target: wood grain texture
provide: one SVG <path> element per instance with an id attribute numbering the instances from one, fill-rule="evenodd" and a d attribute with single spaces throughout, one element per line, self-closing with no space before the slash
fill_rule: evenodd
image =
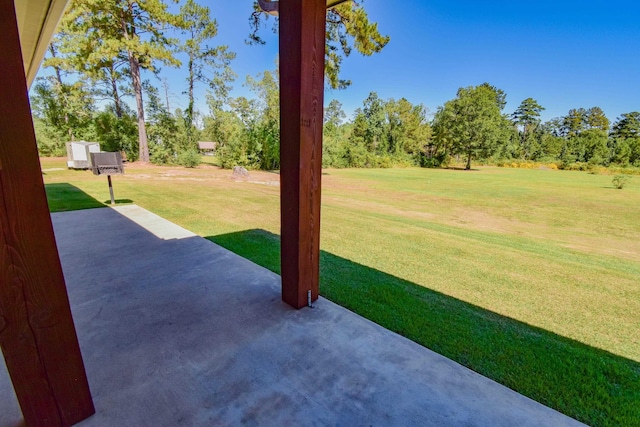
<path id="1" fill-rule="evenodd" d="M 0 319 L 0 345 L 27 425 L 72 425 L 93 414 L 94 410 L 70 309 L 44 189 L 30 111 L 13 1 L 1 1 L 0 7 L 0 46 L 4 47 L 0 60 L 0 143 L 0 211 L 2 231 L 0 235 Z"/>
<path id="2" fill-rule="evenodd" d="M 283 300 L 295 308 L 300 308 L 307 305 L 307 292 L 311 289 L 313 302 L 318 298 L 319 282 L 319 255 L 322 145 L 326 4 L 324 0 L 281 0 L 279 4 L 280 22 L 280 42 L 281 162 L 281 267 Z"/>

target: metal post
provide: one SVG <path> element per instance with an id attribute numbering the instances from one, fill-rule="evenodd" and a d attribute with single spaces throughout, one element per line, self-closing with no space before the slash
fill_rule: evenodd
<path id="1" fill-rule="evenodd" d="M 112 184 L 111 175 L 107 175 L 109 188 L 110 193 L 111 205 L 115 205 L 115 202 L 113 189 Z"/>

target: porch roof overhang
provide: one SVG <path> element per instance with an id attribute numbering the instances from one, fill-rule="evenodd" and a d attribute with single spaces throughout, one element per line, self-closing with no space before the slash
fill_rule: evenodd
<path id="1" fill-rule="evenodd" d="M 19 31 L 25 73 L 28 87 L 33 82 L 56 28 L 62 17 L 69 0 L 15 0 L 16 15 Z"/>

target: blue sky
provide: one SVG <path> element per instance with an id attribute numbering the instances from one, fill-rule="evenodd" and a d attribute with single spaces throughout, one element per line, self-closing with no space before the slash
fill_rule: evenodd
<path id="1" fill-rule="evenodd" d="M 543 120 L 564 115 L 572 108 L 600 106 L 612 122 L 622 113 L 640 110 L 640 3 L 628 1 L 561 1 L 549 2 L 410 0 L 401 1 L 363 0 L 372 21 L 378 22 L 380 31 L 391 36 L 390 44 L 379 54 L 366 58 L 355 52 L 344 61 L 342 77 L 354 81 L 351 87 L 343 91 L 327 90 L 325 100 L 339 99 L 349 116 L 373 90 L 383 99 L 404 97 L 413 103 L 422 103 L 432 112 L 456 95 L 457 88 L 487 82 L 507 92 L 506 112 L 511 113 L 524 98 L 533 97 L 544 107 Z M 252 0 L 200 0 L 210 7 L 219 24 L 219 34 L 213 44 L 227 44 L 238 56 L 231 66 L 238 75 L 232 96 L 251 95 L 243 85 L 246 75 L 255 75 L 267 69 L 273 69 L 277 54 L 277 38 L 265 27 L 263 34 L 267 40 L 267 46 L 247 46 L 245 40 L 248 34 Z M 168 78 L 175 105 L 184 107 L 184 71 L 164 69 L 162 75 Z M 205 112 L 204 96 L 205 86 L 198 87 L 199 108 Z"/>
<path id="2" fill-rule="evenodd" d="M 543 118 L 548 119 L 566 114 L 570 108 L 600 106 L 612 121 L 622 113 L 640 110 L 640 3 L 629 1 L 540 1 L 536 2 L 416 0 L 395 1 L 365 0 L 365 7 L 382 32 L 391 36 L 391 43 L 379 54 L 367 58 L 355 53 L 344 61 L 343 77 L 354 81 L 348 90 L 326 92 L 326 100 L 339 99 L 348 113 L 360 106 L 370 91 L 376 91 L 383 99 L 404 97 L 415 103 L 423 103 L 432 112 L 455 95 L 458 87 L 481 84 L 486 81 L 504 90 L 507 94 L 506 112 L 512 112 L 524 98 L 532 97 L 545 107 Z M 245 46 L 244 40 L 248 31 L 249 0 L 236 0 L 224 6 L 210 5 L 220 25 L 220 41 L 227 44 L 239 54 L 234 68 L 240 77 L 234 86 L 239 86 L 246 74 L 256 74 L 267 68 L 272 70 L 277 51 L 277 38 L 271 37 L 267 46 Z M 245 94 L 240 86 L 236 92 Z"/>

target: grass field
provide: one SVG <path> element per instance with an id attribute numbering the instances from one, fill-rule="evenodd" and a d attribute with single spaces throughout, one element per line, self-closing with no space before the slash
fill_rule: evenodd
<path id="1" fill-rule="evenodd" d="M 472 171 L 416 169 L 324 170 L 323 181 L 321 294 L 336 302 L 559 411 L 592 425 L 640 426 L 640 177 L 634 177 L 623 190 L 614 189 L 611 176 L 564 171 L 485 168 Z M 165 168 L 128 164 L 125 175 L 113 177 L 116 199 L 123 203 L 133 202 L 275 271 L 279 272 L 279 175 L 254 171 L 248 180 L 233 180 L 231 173 L 206 165 L 197 169 Z M 62 159 L 41 159 L 52 211 L 102 206 L 109 199 L 106 177 L 94 177 L 90 172 L 66 170 Z"/>

